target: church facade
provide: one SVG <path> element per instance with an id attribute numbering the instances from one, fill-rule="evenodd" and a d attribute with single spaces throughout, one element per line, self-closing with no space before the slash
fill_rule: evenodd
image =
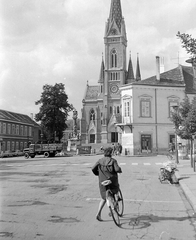
<path id="1" fill-rule="evenodd" d="M 125 21 L 122 15 L 121 2 L 120 0 L 111 0 L 111 4 L 109 16 L 105 29 L 104 41 L 105 49 L 104 57 L 102 59 L 99 78 L 97 86 L 90 86 L 87 82 L 87 84 L 83 100 L 83 105 L 81 117 L 81 140 L 82 144 L 95 143 L 110 143 L 121 142 L 120 138 L 121 134 L 118 134 L 117 124 L 121 123 L 122 113 L 120 87 L 131 83 L 132 82 L 137 82 L 141 81 L 139 62 L 139 58 L 137 58 L 136 76 L 134 77 L 131 55 L 127 67 L 127 39 Z"/>

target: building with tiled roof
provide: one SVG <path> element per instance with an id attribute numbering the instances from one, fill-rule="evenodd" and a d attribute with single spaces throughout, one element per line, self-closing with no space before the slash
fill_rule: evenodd
<path id="1" fill-rule="evenodd" d="M 83 103 L 81 123 L 81 137 L 82 143 L 110 143 L 119 141 L 115 125 L 117 123 L 121 120 L 121 111 L 120 106 L 121 104 L 119 88 L 124 85 L 136 81 L 141 81 L 141 78 L 139 62 L 139 58 L 137 55 L 137 60 L 136 77 L 134 77 L 131 55 L 129 61 L 128 65 L 126 52 L 127 46 L 127 40 L 125 22 L 122 14 L 121 1 L 119 0 L 111 0 L 111 4 L 110 8 L 109 17 L 106 24 L 104 37 L 105 51 L 104 57 L 102 57 L 100 72 L 97 86 L 91 86 L 87 83 L 84 97 L 82 101 Z"/>
<path id="2" fill-rule="evenodd" d="M 171 112 L 174 111 L 173 107 L 178 106 L 187 95 L 192 100 L 196 93 L 196 76 L 194 66 L 184 66 L 180 65 L 177 67 L 168 71 L 160 73 L 160 64 L 159 57 L 156 58 L 157 64 L 157 70 L 156 75 L 138 82 L 137 81 L 124 85 L 120 88 L 121 92 L 122 118 L 121 123 L 117 124 L 119 133 L 121 131 L 121 141 L 123 148 L 124 154 L 136 155 L 143 153 L 161 153 L 166 151 L 169 147 L 170 143 L 176 143 L 174 124 L 170 121 Z M 185 144 L 185 142 L 178 138 L 178 147 Z"/>
<path id="3" fill-rule="evenodd" d="M 132 155 L 147 152 L 155 153 L 165 151 L 175 139 L 175 132 L 173 124 L 170 120 L 171 112 L 174 106 L 178 105 L 184 98 L 186 94 L 192 99 L 196 92 L 195 69 L 191 66 L 184 66 L 180 65 L 177 67 L 168 71 L 163 71 L 163 64 L 157 56 L 156 61 L 156 75 L 146 79 L 142 79 L 139 61 L 139 55 L 137 55 L 137 61 L 135 75 L 133 69 L 131 54 L 130 55 L 128 65 L 126 60 L 127 40 L 125 21 L 122 15 L 121 0 L 111 0 L 111 4 L 109 17 L 106 23 L 104 39 L 105 49 L 104 57 L 102 57 L 100 72 L 97 86 L 91 86 L 87 83 L 86 88 L 82 102 L 83 104 L 81 122 L 81 138 L 82 144 L 97 143 L 105 144 L 109 143 L 120 142 L 123 147 L 123 153 Z"/>
<path id="4" fill-rule="evenodd" d="M 21 151 L 26 147 L 27 147 L 29 142 L 36 142 L 38 141 L 40 137 L 39 130 L 39 126 L 32 118 L 27 115 L 8 111 L 0 109 L 0 154 L 3 150 L 3 152 L 8 151 L 13 152 L 17 150 L 21 150 Z"/>

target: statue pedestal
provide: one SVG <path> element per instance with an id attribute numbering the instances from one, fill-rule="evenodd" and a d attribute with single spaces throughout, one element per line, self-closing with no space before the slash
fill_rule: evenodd
<path id="1" fill-rule="evenodd" d="M 67 151 L 77 151 L 77 146 L 81 145 L 81 141 L 77 138 L 70 138 L 72 139 L 68 139 L 68 142 Z"/>

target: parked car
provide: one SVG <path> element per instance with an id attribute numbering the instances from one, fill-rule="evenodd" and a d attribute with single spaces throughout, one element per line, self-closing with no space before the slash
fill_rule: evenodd
<path id="1" fill-rule="evenodd" d="M 23 156 L 24 154 L 25 153 L 19 150 L 17 150 L 14 152 L 14 156 Z"/>
<path id="2" fill-rule="evenodd" d="M 2 153 L 1 157 L 3 158 L 6 157 L 12 157 L 13 155 L 14 154 L 10 151 L 4 151 L 6 152 Z"/>

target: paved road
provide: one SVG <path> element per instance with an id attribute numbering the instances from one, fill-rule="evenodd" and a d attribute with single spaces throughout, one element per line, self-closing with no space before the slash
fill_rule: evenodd
<path id="1" fill-rule="evenodd" d="M 0 160 L 0 165 L 1 169 L 0 176 L 1 192 L 0 207 L 0 239 L 29 240 L 92 240 L 112 239 L 133 240 L 140 239 L 147 240 L 170 239 L 183 240 L 187 239 L 192 240 L 196 240 L 196 220 L 193 216 L 193 211 L 183 194 L 179 186 L 171 186 L 166 183 L 161 185 L 157 178 L 160 163 L 167 160 L 162 157 L 140 158 L 116 157 L 124 172 L 119 177 L 125 201 L 125 213 L 121 221 L 122 225 L 121 228 L 116 227 L 111 219 L 108 215 L 108 209 L 105 207 L 103 211 L 103 222 L 99 222 L 95 220 L 95 216 L 100 198 L 98 188 L 97 177 L 93 176 L 91 172 L 91 167 L 100 156 L 77 156 L 50 159 L 38 158 L 26 160 L 22 158 Z"/>

